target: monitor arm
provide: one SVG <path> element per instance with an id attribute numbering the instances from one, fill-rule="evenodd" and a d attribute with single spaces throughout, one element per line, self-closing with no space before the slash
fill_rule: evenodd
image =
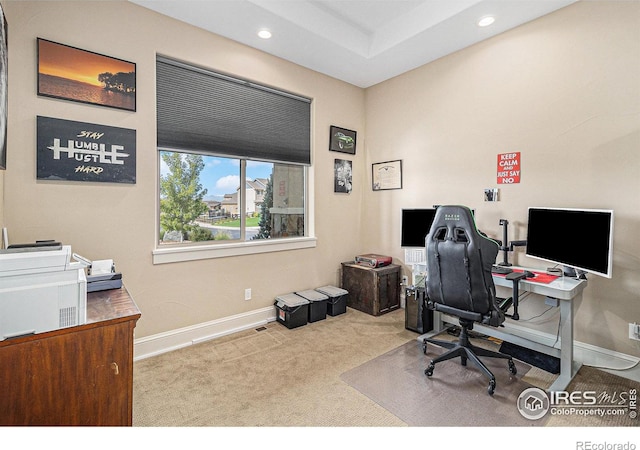
<path id="1" fill-rule="evenodd" d="M 508 254 L 509 250 L 508 243 L 508 220 L 504 219 L 500 219 L 499 224 L 501 226 L 503 226 L 503 239 L 501 244 L 500 249 L 503 253 L 503 262 L 498 264 L 501 266 L 512 266 L 508 261 Z"/>
<path id="2" fill-rule="evenodd" d="M 512 264 L 508 262 L 508 252 L 513 251 L 515 246 L 527 246 L 527 240 L 523 240 L 511 241 L 508 245 L 508 220 L 504 219 L 500 219 L 499 224 L 504 227 L 503 230 L 503 239 L 500 243 L 500 249 L 503 253 L 503 262 L 498 264 L 501 266 L 511 266 Z"/>

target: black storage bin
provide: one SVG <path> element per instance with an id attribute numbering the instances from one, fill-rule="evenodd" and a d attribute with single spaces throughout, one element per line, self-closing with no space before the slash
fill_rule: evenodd
<path id="1" fill-rule="evenodd" d="M 327 304 L 328 296 L 315 290 L 307 290 L 303 291 L 295 291 L 296 294 L 309 301 L 309 309 L 308 322 L 314 322 L 326 319 L 327 311 Z"/>
<path id="2" fill-rule="evenodd" d="M 328 296 L 327 305 L 327 314 L 331 316 L 336 316 L 342 314 L 346 312 L 347 305 L 348 291 L 334 286 L 325 286 L 315 289 L 315 290 Z"/>
<path id="3" fill-rule="evenodd" d="M 276 320 L 290 329 L 296 328 L 307 324 L 308 320 L 309 301 L 293 293 L 277 296 L 274 304 L 276 308 Z"/>

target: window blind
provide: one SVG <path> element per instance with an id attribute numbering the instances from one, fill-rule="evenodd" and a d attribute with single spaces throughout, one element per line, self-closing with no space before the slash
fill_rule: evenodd
<path id="1" fill-rule="evenodd" d="M 201 152 L 249 159 L 309 165 L 311 161 L 310 137 L 311 99 L 305 98 L 165 58 L 158 57 L 156 65 L 157 73 L 157 125 L 158 147 L 165 149 Z"/>

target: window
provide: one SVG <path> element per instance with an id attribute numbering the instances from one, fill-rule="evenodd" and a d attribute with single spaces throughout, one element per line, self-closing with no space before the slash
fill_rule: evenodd
<path id="1" fill-rule="evenodd" d="M 163 58 L 157 57 L 157 90 L 159 185 L 159 218 L 154 263 L 169 262 L 315 246 L 315 240 L 310 236 L 307 183 L 310 160 L 310 100 L 302 97 Z M 190 257 L 187 252 L 198 252 Z"/>
<path id="2" fill-rule="evenodd" d="M 208 241 L 252 241 L 264 239 L 298 237 L 305 236 L 305 196 L 304 167 L 297 165 L 264 162 L 169 151 L 160 151 L 160 220 L 159 241 L 161 245 L 172 245 Z"/>

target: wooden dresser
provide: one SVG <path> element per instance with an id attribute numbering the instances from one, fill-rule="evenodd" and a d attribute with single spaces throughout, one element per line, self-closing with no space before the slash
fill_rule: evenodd
<path id="1" fill-rule="evenodd" d="M 140 312 L 127 290 L 123 287 L 118 289 L 89 293 L 87 297 L 87 323 L 82 325 L 8 340 L 0 342 L 0 425 L 76 425 L 99 426 L 132 426 L 133 374 L 133 334 Z"/>
<path id="2" fill-rule="evenodd" d="M 347 305 L 353 308 L 375 316 L 389 312 L 400 307 L 400 266 L 392 264 L 384 267 L 372 268 L 345 261 L 342 265 L 342 288 L 349 292 Z"/>

